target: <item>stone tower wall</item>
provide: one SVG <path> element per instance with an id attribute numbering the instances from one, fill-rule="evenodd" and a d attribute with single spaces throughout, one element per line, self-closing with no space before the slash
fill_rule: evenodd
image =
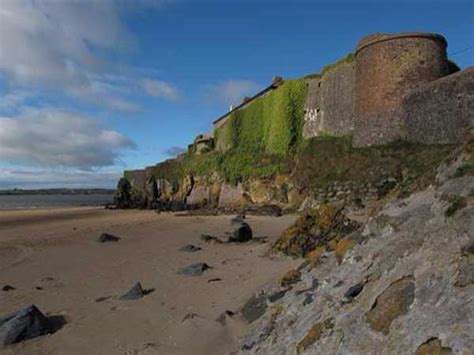
<path id="1" fill-rule="evenodd" d="M 434 81 L 448 74 L 449 70 L 446 51 L 447 43 L 441 35 L 421 33 L 402 33 L 400 34 L 377 34 L 366 37 L 359 42 L 356 52 L 355 77 L 355 116 L 353 142 L 355 147 L 360 147 L 384 144 L 399 139 L 405 138 L 406 134 L 404 124 L 402 105 L 404 96 L 417 87 L 426 83 Z"/>

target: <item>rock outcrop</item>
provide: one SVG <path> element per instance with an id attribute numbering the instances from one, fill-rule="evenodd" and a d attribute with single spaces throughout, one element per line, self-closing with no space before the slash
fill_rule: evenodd
<path id="1" fill-rule="evenodd" d="M 404 198 L 387 198 L 364 210 L 348 211 L 348 218 L 357 219 L 363 226 L 352 233 L 352 246 L 338 257 L 336 248 L 318 248 L 318 244 L 313 244 L 318 255 L 318 263 L 303 262 L 299 270 L 301 280 L 292 283 L 292 289 L 274 287 L 261 292 L 272 295 L 280 292 L 260 319 L 252 323 L 250 332 L 241 345 L 244 354 L 367 354 L 372 353 L 395 354 L 470 354 L 474 348 L 474 292 L 474 174 L 471 168 L 474 162 L 473 139 L 439 168 L 437 177 L 428 188 Z M 271 309 L 279 309 L 277 315 Z M 304 236 L 300 240 L 309 240 Z"/>

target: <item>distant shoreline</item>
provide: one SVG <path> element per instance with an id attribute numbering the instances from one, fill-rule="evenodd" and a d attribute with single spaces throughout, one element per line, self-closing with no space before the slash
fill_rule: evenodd
<path id="1" fill-rule="evenodd" d="M 111 189 L 93 188 L 89 189 L 83 188 L 74 189 L 68 188 L 56 188 L 52 189 L 8 189 L 0 190 L 0 196 L 11 196 L 40 195 L 95 195 L 99 194 L 106 195 L 111 195 L 115 193 L 115 189 Z"/>
<path id="2" fill-rule="evenodd" d="M 89 190 L 87 191 L 57 191 L 53 193 L 52 191 L 33 191 L 23 192 L 15 191 L 15 193 L 0 193 L 0 211 L 9 210 L 38 209 L 36 208 L 52 208 L 88 206 L 105 206 L 113 203 L 113 191 L 107 191 L 97 190 L 93 191 Z"/>

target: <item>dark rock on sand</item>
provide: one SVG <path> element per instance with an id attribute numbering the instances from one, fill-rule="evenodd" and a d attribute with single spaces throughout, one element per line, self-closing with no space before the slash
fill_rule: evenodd
<path id="1" fill-rule="evenodd" d="M 193 276 L 197 276 L 202 275 L 203 272 L 211 268 L 208 264 L 204 263 L 200 262 L 202 263 L 198 263 L 192 264 L 183 268 L 179 271 L 180 274 Z"/>
<path id="2" fill-rule="evenodd" d="M 222 279 L 220 278 L 214 278 L 210 279 L 206 282 L 210 283 L 215 282 L 222 281 Z"/>
<path id="3" fill-rule="evenodd" d="M 46 334 L 54 332 L 54 326 L 46 316 L 35 306 L 31 305 L 21 310 L 6 316 L 0 317 L 0 345 L 7 345 L 19 342 Z"/>
<path id="4" fill-rule="evenodd" d="M 6 285 L 2 287 L 2 291 L 6 292 L 11 291 L 16 289 L 16 288 L 10 285 Z"/>
<path id="5" fill-rule="evenodd" d="M 104 297 L 100 297 L 94 300 L 98 303 L 103 302 L 112 298 L 112 296 L 102 296 Z"/>
<path id="6" fill-rule="evenodd" d="M 127 293 L 121 296 L 120 295 L 120 300 L 136 300 L 142 298 L 145 294 L 145 293 L 140 283 L 141 282 L 137 282 Z"/>
<path id="7" fill-rule="evenodd" d="M 225 325 L 226 323 L 226 319 L 229 318 L 233 317 L 235 314 L 233 311 L 227 310 L 223 312 L 216 318 L 216 321 L 222 325 Z"/>
<path id="8" fill-rule="evenodd" d="M 120 240 L 120 238 L 116 236 L 106 233 L 102 233 L 98 239 L 98 242 L 102 243 L 109 242 L 116 242 Z"/>
<path id="9" fill-rule="evenodd" d="M 241 312 L 244 318 L 247 322 L 251 323 L 256 320 L 263 316 L 267 308 L 266 297 L 262 295 L 263 296 L 254 296 L 250 298 L 242 308 Z"/>
<path id="10" fill-rule="evenodd" d="M 201 234 L 200 239 L 205 242 L 208 243 L 221 243 L 221 240 L 218 238 L 217 237 L 205 234 Z"/>
<path id="11" fill-rule="evenodd" d="M 182 322 L 184 322 L 188 320 L 192 319 L 199 316 L 197 315 L 199 314 L 193 313 L 189 313 L 187 314 L 186 314 L 182 320 Z"/>
<path id="12" fill-rule="evenodd" d="M 229 242 L 238 242 L 236 243 L 246 242 L 252 239 L 252 234 L 253 236 L 252 230 L 248 224 L 244 222 L 245 223 L 241 223 L 239 227 L 235 230 L 232 233 L 229 237 Z"/>
<path id="13" fill-rule="evenodd" d="M 189 244 L 180 248 L 179 251 L 190 252 L 195 252 L 201 250 L 201 248 L 199 247 L 197 247 L 191 244 Z"/>

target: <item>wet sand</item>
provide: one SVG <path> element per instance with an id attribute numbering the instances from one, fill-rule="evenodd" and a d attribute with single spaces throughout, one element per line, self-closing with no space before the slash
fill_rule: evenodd
<path id="1" fill-rule="evenodd" d="M 23 211 L 0 211 L 0 288 L 8 284 L 17 289 L 7 292 L 0 291 L 0 316 L 34 303 L 45 314 L 67 322 L 55 333 L 1 349 L 0 353 L 4 354 L 228 354 L 236 349 L 238 338 L 244 334 L 246 324 L 237 316 L 228 319 L 224 326 L 215 320 L 225 310 L 236 312 L 251 295 L 295 265 L 295 261 L 270 258 L 267 253 L 270 245 L 288 225 L 294 221 L 294 216 L 272 217 L 249 216 L 247 220 L 257 237 L 268 236 L 268 243 L 222 244 L 208 244 L 200 240 L 200 234 L 208 234 L 224 238 L 233 228 L 230 222 L 232 216 L 178 217 L 167 213 L 157 214 L 151 211 L 115 211 L 98 208 L 71 208 L 63 209 Z M 128 290 L 138 280 L 145 288 L 153 291 L 141 299 L 134 301 L 123 301 L 116 298 Z M 195 262 L 207 262 L 212 268 L 200 276 L 178 275 L 179 269 Z M 123 238 L 118 242 L 101 244 L 96 240 L 103 231 Z M 192 253 L 177 251 L 185 244 L 200 246 L 202 250 Z M 196 315 L 183 321 L 187 314 Z M 100 297 L 110 298 L 97 303 Z M 217 278 L 221 281 L 207 282 Z"/>

